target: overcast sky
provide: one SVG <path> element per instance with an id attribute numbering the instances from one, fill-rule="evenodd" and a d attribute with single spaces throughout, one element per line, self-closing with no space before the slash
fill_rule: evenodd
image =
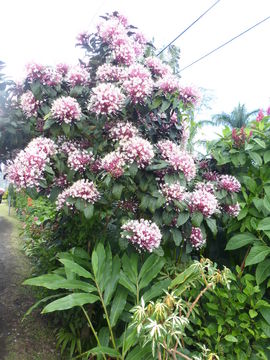
<path id="1" fill-rule="evenodd" d="M 6 62 L 8 73 L 18 79 L 23 73 L 25 63 L 35 61 L 47 64 L 54 64 L 58 62 L 76 63 L 78 57 L 82 56 L 79 49 L 74 48 L 76 35 L 83 30 L 93 30 L 99 16 L 108 11 L 117 10 L 127 16 L 131 23 L 139 27 L 142 32 L 151 40 L 154 36 L 156 46 L 161 47 L 169 42 L 216 1 L 214 0 L 128 0 L 6 0 L 1 2 L 0 43 L 1 54 L 0 59 Z M 270 104 L 270 86 L 269 55 L 270 19 L 258 27 L 217 52 L 186 70 L 182 74 L 182 82 L 186 85 L 190 84 L 212 90 L 215 98 L 212 104 L 212 110 L 204 115 L 209 116 L 214 113 L 223 111 L 230 112 L 238 102 L 245 103 L 249 110 L 260 108 L 267 108 Z M 184 67 L 198 58 L 264 18 L 270 15 L 270 0 L 221 0 L 214 8 L 178 40 L 175 44 L 181 48 L 181 57 L 180 66 Z"/>

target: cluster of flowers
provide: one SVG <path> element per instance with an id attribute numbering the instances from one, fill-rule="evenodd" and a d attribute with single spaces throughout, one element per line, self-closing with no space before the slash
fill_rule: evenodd
<path id="1" fill-rule="evenodd" d="M 81 172 L 85 171 L 87 166 L 91 163 L 93 159 L 93 155 L 91 151 L 76 149 L 68 155 L 67 163 L 70 168 L 75 171 L 79 171 Z"/>
<path id="2" fill-rule="evenodd" d="M 218 187 L 227 191 L 228 192 L 232 193 L 233 192 L 239 192 L 241 189 L 241 185 L 239 181 L 233 176 L 229 175 L 221 175 L 218 179 Z"/>
<path id="3" fill-rule="evenodd" d="M 124 69 L 118 66 L 107 63 L 104 64 L 98 67 L 96 74 L 96 78 L 101 81 L 105 82 L 109 81 L 116 82 L 121 80 L 124 79 L 124 73 L 125 75 Z"/>
<path id="4" fill-rule="evenodd" d="M 153 222 L 143 219 L 138 220 L 131 220 L 124 224 L 121 228 L 123 231 L 121 235 L 122 238 L 126 238 L 129 241 L 139 249 L 145 250 L 151 252 L 155 249 L 159 247 L 161 240 L 162 236 L 160 230 L 157 225 Z"/>
<path id="5" fill-rule="evenodd" d="M 171 203 L 174 200 L 181 201 L 185 200 L 186 195 L 186 191 L 185 187 L 181 186 L 179 182 L 177 182 L 170 185 L 165 183 L 161 185 L 161 191 L 162 195 L 166 198 L 167 204 Z"/>
<path id="6" fill-rule="evenodd" d="M 153 57 L 147 57 L 145 60 L 145 62 L 146 66 L 150 69 L 153 74 L 153 75 L 160 76 L 164 76 L 168 75 L 172 73 L 172 71 L 171 67 L 163 63 L 159 58 Z"/>
<path id="7" fill-rule="evenodd" d="M 191 232 L 190 238 L 190 242 L 192 246 L 193 247 L 197 250 L 201 248 L 205 245 L 206 241 L 203 236 L 202 230 L 198 227 L 192 227 Z"/>
<path id="8" fill-rule="evenodd" d="M 194 88 L 190 87 L 180 87 L 179 92 L 179 97 L 185 105 L 192 105 L 194 106 L 198 104 L 200 97 L 199 93 Z"/>
<path id="9" fill-rule="evenodd" d="M 66 97 L 62 96 L 54 101 L 52 105 L 51 110 L 52 117 L 56 119 L 60 124 L 64 123 L 69 124 L 73 123 L 72 122 L 80 120 L 81 116 L 82 115 L 80 106 L 76 99 L 72 97 L 68 96 Z"/>
<path id="10" fill-rule="evenodd" d="M 240 206 L 239 203 L 235 203 L 237 204 L 229 205 L 224 205 L 223 210 L 224 208 L 224 210 L 229 216 L 233 217 L 237 217 L 239 215 L 241 208 L 240 210 Z"/>
<path id="11" fill-rule="evenodd" d="M 29 90 L 22 94 L 22 95 L 20 99 L 20 106 L 27 118 L 29 118 L 33 116 L 37 116 L 37 112 L 39 105 L 40 101 L 36 100 L 33 94 L 30 90 Z"/>
<path id="12" fill-rule="evenodd" d="M 185 151 L 182 150 L 181 147 L 169 140 L 163 140 L 158 142 L 157 146 L 160 151 L 162 158 L 166 160 L 172 166 L 174 170 L 178 171 L 182 171 L 185 177 L 188 181 L 193 180 L 196 175 L 196 166 L 193 157 Z"/>
<path id="13" fill-rule="evenodd" d="M 215 195 L 205 190 L 196 190 L 194 191 L 188 195 L 187 200 L 189 207 L 190 212 L 192 213 L 197 211 L 202 213 L 205 217 L 209 217 L 218 212 L 219 206 L 218 201 L 215 196 Z"/>
<path id="14" fill-rule="evenodd" d="M 138 130 L 129 122 L 119 122 L 109 130 L 109 136 L 112 140 L 117 141 L 123 140 L 127 140 L 137 135 L 138 134 Z"/>
<path id="15" fill-rule="evenodd" d="M 126 18 L 115 12 L 100 23 L 97 28 L 97 34 L 99 35 L 103 42 L 105 42 L 111 50 L 114 58 L 119 64 L 130 65 L 134 63 L 138 57 L 142 55 L 145 49 L 146 41 L 145 37 L 141 34 L 137 32 L 137 33 L 130 34 L 130 28 Z"/>
<path id="16" fill-rule="evenodd" d="M 240 130 L 235 128 L 232 129 L 232 135 L 233 143 L 235 147 L 239 148 L 244 145 L 246 140 L 248 141 L 252 135 L 252 131 L 249 132 L 249 135 L 247 135 L 244 127 L 240 127 L 242 128 Z"/>
<path id="17" fill-rule="evenodd" d="M 1 196 L 5 193 L 5 189 L 1 188 L 0 189 L 0 196 Z"/>
<path id="18" fill-rule="evenodd" d="M 91 96 L 88 108 L 90 112 L 91 111 L 97 114 L 105 115 L 108 114 L 114 114 L 119 111 L 120 111 L 124 104 L 125 99 L 125 95 L 121 92 L 120 88 L 110 83 L 101 83 L 96 87 L 92 89 L 93 96 Z"/>
<path id="19" fill-rule="evenodd" d="M 74 66 L 76 67 L 71 67 L 68 71 L 66 75 L 66 81 L 72 86 L 70 87 L 74 87 L 78 85 L 88 85 L 90 80 L 89 74 L 87 70 L 84 68 L 80 66 Z"/>
<path id="20" fill-rule="evenodd" d="M 56 154 L 57 150 L 56 144 L 50 139 L 42 137 L 38 137 L 31 141 L 25 149 L 25 150 L 20 151 L 14 161 L 10 163 L 7 170 L 9 181 L 15 185 L 18 189 L 27 188 L 31 188 L 35 187 L 39 190 L 39 184 L 40 180 L 44 179 L 44 172 L 45 166 L 50 163 L 50 157 Z"/>
<path id="21" fill-rule="evenodd" d="M 29 82 L 33 82 L 37 80 L 41 82 L 41 84 L 51 86 L 57 85 L 61 83 L 62 81 L 62 75 L 56 70 L 50 67 L 35 63 L 29 63 L 26 67 L 27 74 L 27 78 Z"/>
<path id="22" fill-rule="evenodd" d="M 101 163 L 101 167 L 106 171 L 111 174 L 112 177 L 117 178 L 123 175 L 124 171 L 124 167 L 126 164 L 122 154 L 118 151 L 117 150 L 107 154 L 102 160 Z"/>
<path id="23" fill-rule="evenodd" d="M 73 204 L 71 202 L 70 203 L 68 198 L 77 199 L 82 199 L 91 204 L 93 204 L 100 198 L 100 194 L 92 181 L 82 179 L 75 182 L 73 185 L 66 189 L 60 194 L 59 194 L 56 202 L 57 208 L 59 211 L 65 205 L 70 208 L 73 208 Z"/>
<path id="24" fill-rule="evenodd" d="M 136 64 L 129 67 L 126 74 L 126 79 L 123 83 L 123 87 L 125 91 L 130 98 L 133 103 L 140 103 L 144 101 L 146 97 L 150 96 L 153 90 L 154 84 L 151 75 L 150 71 L 140 64 Z"/>

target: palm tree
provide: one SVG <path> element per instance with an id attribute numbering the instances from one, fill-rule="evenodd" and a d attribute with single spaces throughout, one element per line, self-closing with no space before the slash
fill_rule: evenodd
<path id="1" fill-rule="evenodd" d="M 252 120 L 252 116 L 257 115 L 259 109 L 255 110 L 251 112 L 247 112 L 246 108 L 244 104 L 242 105 L 239 103 L 237 107 L 236 106 L 230 114 L 223 112 L 222 113 L 213 115 L 211 121 L 204 121 L 203 124 L 221 126 L 219 125 L 224 125 L 229 127 L 232 128 L 241 128 L 247 126 L 250 121 Z"/>

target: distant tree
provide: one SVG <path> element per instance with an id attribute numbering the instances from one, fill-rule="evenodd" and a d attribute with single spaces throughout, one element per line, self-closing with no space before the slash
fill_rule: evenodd
<path id="1" fill-rule="evenodd" d="M 5 161 L 7 159 L 12 157 L 13 152 L 20 149 L 24 148 L 31 138 L 32 134 L 30 128 L 30 124 L 22 114 L 22 110 L 18 108 L 14 101 L 17 97 L 16 92 L 16 84 L 12 81 L 7 79 L 3 71 L 5 66 L 4 62 L 0 61 L 0 163 Z"/>
<path id="2" fill-rule="evenodd" d="M 246 127 L 251 120 L 254 120 L 254 116 L 258 113 L 259 109 L 249 112 L 247 112 L 246 106 L 243 104 L 239 103 L 237 107 L 236 106 L 230 114 L 223 112 L 212 116 L 212 120 L 208 121 L 203 121 L 202 124 L 205 125 L 213 125 L 218 126 L 222 125 L 227 126 L 231 128 L 239 128 Z"/>

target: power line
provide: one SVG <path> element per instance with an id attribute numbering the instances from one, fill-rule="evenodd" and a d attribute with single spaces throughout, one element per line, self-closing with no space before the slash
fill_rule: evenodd
<path id="1" fill-rule="evenodd" d="M 88 27 L 89 29 L 95 19 L 96 17 L 99 13 L 105 4 L 106 2 L 106 0 L 104 0 L 97 9 L 90 20 L 89 25 L 88 23 Z"/>
<path id="2" fill-rule="evenodd" d="M 200 61 L 207 57 L 215 52 L 233 41 L 246 33 L 256 27 L 269 19 L 270 19 L 270 16 L 267 17 L 261 21 L 252 26 L 234 37 L 216 48 L 208 53 L 204 55 L 190 64 L 186 66 L 177 73 L 179 73 L 190 67 Z"/>
<path id="3" fill-rule="evenodd" d="M 185 29 L 174 39 L 159 52 L 156 56 L 158 56 L 164 51 L 171 45 L 179 38 L 188 30 L 197 22 L 206 14 L 221 0 L 218 0 L 202 14 L 194 21 Z"/>

